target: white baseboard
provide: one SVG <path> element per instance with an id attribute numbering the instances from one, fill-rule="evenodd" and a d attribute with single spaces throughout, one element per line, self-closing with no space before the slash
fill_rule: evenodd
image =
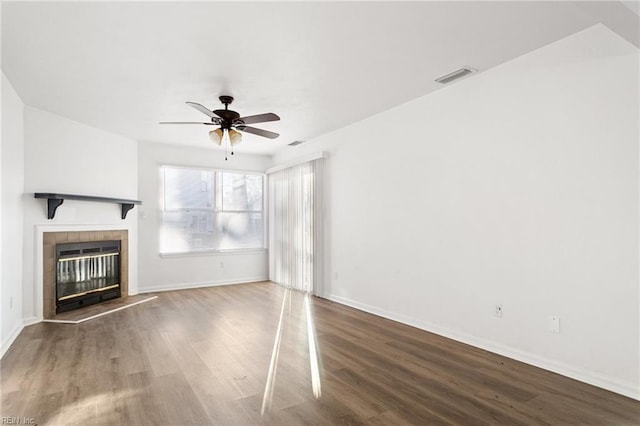
<path id="1" fill-rule="evenodd" d="M 236 280 L 224 280 L 201 282 L 196 282 L 177 284 L 158 286 L 139 286 L 138 293 L 149 293 L 156 292 L 180 290 L 198 288 L 219 286 L 240 284 L 265 281 L 268 281 L 268 277 L 264 276 L 259 277 L 252 277 Z"/>
<path id="2" fill-rule="evenodd" d="M 31 317 L 25 318 L 23 320 L 23 324 L 25 327 L 28 326 L 41 322 L 42 322 L 42 318 L 37 317 L 33 316 L 35 317 Z"/>
<path id="3" fill-rule="evenodd" d="M 625 382 L 560 362 L 499 344 L 495 342 L 480 338 L 409 317 L 339 296 L 330 294 L 323 297 L 329 300 L 345 305 L 379 316 L 418 328 L 448 338 L 504 356 L 601 388 L 638 400 L 640 400 L 640 389 L 631 382 Z"/>
<path id="4" fill-rule="evenodd" d="M 25 327 L 31 325 L 35 324 L 41 321 L 41 320 L 35 317 L 30 317 L 22 320 L 22 322 L 17 324 L 7 337 L 3 340 L 0 349 L 0 359 L 1 359 Z"/>
<path id="5" fill-rule="evenodd" d="M 6 338 L 2 342 L 0 350 L 0 358 L 4 356 L 4 355 L 11 345 L 15 340 L 23 329 L 24 327 L 23 323 L 18 323 Z"/>

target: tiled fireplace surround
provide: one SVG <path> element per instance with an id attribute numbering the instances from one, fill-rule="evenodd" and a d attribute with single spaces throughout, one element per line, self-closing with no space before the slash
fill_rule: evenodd
<path id="1" fill-rule="evenodd" d="M 120 256 L 121 272 L 121 280 L 120 284 L 122 297 L 126 297 L 129 293 L 128 284 L 128 256 L 129 252 L 128 241 L 128 232 L 125 228 L 118 230 L 67 231 L 55 232 L 43 232 L 43 268 L 42 272 L 43 298 L 43 319 L 53 319 L 56 314 L 55 288 L 56 282 L 55 248 L 57 244 L 65 243 L 99 241 L 117 240 L 121 241 L 121 252 Z"/>

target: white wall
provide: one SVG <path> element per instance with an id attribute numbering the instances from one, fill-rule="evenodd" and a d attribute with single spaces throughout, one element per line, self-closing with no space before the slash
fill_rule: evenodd
<path id="1" fill-rule="evenodd" d="M 330 151 L 327 172 L 327 265 L 324 297 L 386 316 L 637 398 L 639 380 L 639 121 L 638 50 L 602 26 L 596 26 L 512 61 L 371 118 L 275 155 L 275 165 L 314 151 Z M 549 332 L 548 316 L 560 315 L 561 334 Z M 494 317 L 494 305 L 502 304 L 504 317 Z"/>
<path id="2" fill-rule="evenodd" d="M 23 314 L 25 318 L 41 318 L 41 282 L 37 282 L 37 268 L 41 268 L 35 252 L 39 244 L 35 244 L 36 227 L 47 226 L 49 230 L 54 232 L 72 225 L 86 226 L 103 225 L 116 225 L 129 231 L 129 283 L 130 293 L 137 293 L 137 207 L 130 211 L 125 220 L 121 219 L 120 205 L 114 204 L 66 200 L 58 209 L 54 219 L 47 220 L 46 200 L 33 198 L 33 192 L 46 192 L 89 195 L 130 199 L 138 199 L 137 168 L 137 142 L 41 110 L 26 106 L 24 118 L 25 159 L 24 205 L 24 263 Z"/>
<path id="3" fill-rule="evenodd" d="M 23 167 L 24 151 L 23 126 L 23 103 L 6 77 L 3 72 L 1 78 L 2 117 L 1 196 L 2 213 L 1 218 L 1 237 L 0 298 L 0 357 L 22 328 L 22 225 L 23 217 L 22 196 L 24 189 Z"/>
<path id="4" fill-rule="evenodd" d="M 266 280 L 268 276 L 268 256 L 265 250 L 242 254 L 218 253 L 164 257 L 159 256 L 159 240 L 161 196 L 160 166 L 171 165 L 263 172 L 271 163 L 270 157 L 237 153 L 224 162 L 224 155 L 219 151 L 150 143 L 140 143 L 138 155 L 139 183 L 140 196 L 144 204 L 139 211 L 139 235 L 140 241 L 138 257 L 140 267 L 139 286 L 140 292 L 146 292 L 214 285 Z"/>

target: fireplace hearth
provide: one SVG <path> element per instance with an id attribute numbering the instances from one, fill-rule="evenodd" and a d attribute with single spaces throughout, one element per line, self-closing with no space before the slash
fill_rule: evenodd
<path id="1" fill-rule="evenodd" d="M 56 245 L 56 313 L 60 313 L 116 298 L 121 297 L 120 282 L 120 241 L 97 241 L 62 244 Z"/>

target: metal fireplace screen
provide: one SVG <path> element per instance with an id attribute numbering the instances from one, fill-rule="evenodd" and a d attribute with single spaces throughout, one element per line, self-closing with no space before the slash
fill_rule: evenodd
<path id="1" fill-rule="evenodd" d="M 73 243 L 56 245 L 56 313 L 64 312 L 115 298 L 120 297 L 120 241 L 98 241 L 94 242 Z"/>

